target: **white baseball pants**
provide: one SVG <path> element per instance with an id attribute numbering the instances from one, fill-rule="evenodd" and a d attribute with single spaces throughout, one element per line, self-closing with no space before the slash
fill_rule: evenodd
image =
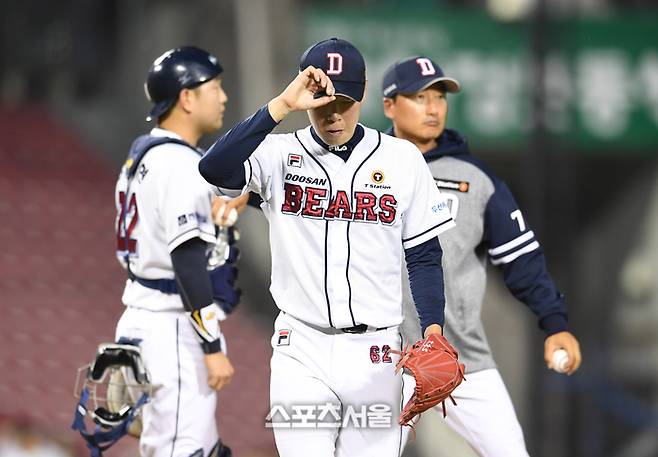
<path id="1" fill-rule="evenodd" d="M 447 415 L 445 419 L 448 426 L 465 439 L 478 454 L 483 457 L 528 457 L 522 430 L 515 413 L 513 405 L 503 381 L 497 369 L 488 369 L 472 373 L 467 373 L 465 379 L 455 390 L 453 396 L 458 406 L 454 406 L 450 400 L 446 400 Z M 414 378 L 410 375 L 404 373 L 404 392 L 405 402 L 411 397 L 415 385 Z M 406 446 L 410 430 L 408 426 L 403 428 L 403 441 Z M 430 411 L 443 415 L 443 408 L 439 405 Z"/>
<path id="2" fill-rule="evenodd" d="M 140 339 L 143 360 L 150 375 L 152 384 L 159 386 L 150 402 L 145 405 L 142 411 L 143 430 L 140 439 L 140 457 L 188 457 L 201 449 L 206 457 L 219 440 L 215 415 L 217 400 L 216 392 L 207 386 L 207 372 L 204 361 L 204 355 L 188 317 L 183 311 L 162 311 L 156 312 L 128 306 L 117 324 L 116 339 L 123 337 Z"/>
<path id="3" fill-rule="evenodd" d="M 399 457 L 401 450 L 401 428 L 397 422 L 400 411 L 402 387 L 401 376 L 394 373 L 396 355 L 389 359 L 388 348 L 400 350 L 401 340 L 397 327 L 360 334 L 324 331 L 301 322 L 288 314 L 280 313 L 275 323 L 275 330 L 272 339 L 271 380 L 270 391 L 272 412 L 278 406 L 291 413 L 290 428 L 275 424 L 276 416 L 272 415 L 272 424 L 278 451 L 281 457 L 354 457 Z M 341 411 L 343 417 L 332 426 L 326 424 L 332 420 L 330 413 L 324 417 L 325 423 L 319 426 L 322 407 L 331 404 Z M 303 420 L 296 421 L 295 412 L 308 411 L 312 420 L 305 424 Z M 355 419 L 346 421 L 347 416 Z"/>

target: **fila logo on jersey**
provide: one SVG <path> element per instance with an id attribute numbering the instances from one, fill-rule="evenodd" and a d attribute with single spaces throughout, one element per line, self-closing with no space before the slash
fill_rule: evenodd
<path id="1" fill-rule="evenodd" d="M 458 181 L 434 178 L 437 188 L 441 189 L 445 189 L 454 190 L 464 193 L 468 192 L 470 187 L 469 182 L 463 181 Z"/>
<path id="2" fill-rule="evenodd" d="M 287 329 L 283 329 L 279 330 L 278 335 L 277 346 L 291 345 L 290 344 L 290 338 L 291 330 Z"/>
<path id="3" fill-rule="evenodd" d="M 355 191 L 351 201 L 346 191 L 338 190 L 334 197 L 330 199 L 326 188 L 304 187 L 286 181 L 284 185 L 284 202 L 281 207 L 281 213 L 315 219 L 352 221 L 390 225 L 394 223 L 397 212 L 397 201 L 393 195 L 385 194 L 378 196 L 371 192 Z"/>
<path id="4" fill-rule="evenodd" d="M 416 62 L 419 66 L 421 70 L 421 75 L 424 76 L 435 75 L 436 71 L 431 61 L 427 58 L 421 58 L 423 57 L 416 59 Z"/>
<path id="5" fill-rule="evenodd" d="M 340 152 L 347 151 L 348 149 L 347 145 L 329 145 L 328 149 L 330 153 L 331 152 Z"/>
<path id="6" fill-rule="evenodd" d="M 303 161 L 303 159 L 301 155 L 297 154 L 292 154 L 292 153 L 288 155 L 288 166 L 297 167 L 297 168 L 301 168 Z"/>
<path id="7" fill-rule="evenodd" d="M 338 75 L 342 73 L 343 62 L 343 58 L 341 54 L 337 53 L 327 53 L 327 57 L 329 60 L 329 67 L 326 73 L 328 75 Z"/>

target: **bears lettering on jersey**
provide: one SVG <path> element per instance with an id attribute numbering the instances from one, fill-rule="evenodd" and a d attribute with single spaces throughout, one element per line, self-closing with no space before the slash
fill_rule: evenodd
<path id="1" fill-rule="evenodd" d="M 305 188 L 298 184 L 287 182 L 284 185 L 284 201 L 281 207 L 282 214 L 318 219 L 376 223 L 390 225 L 394 223 L 397 212 L 397 201 L 394 195 L 386 194 L 378 196 L 371 192 L 355 191 L 352 201 L 344 190 L 338 190 L 333 198 L 329 199 L 329 192 L 327 188 L 307 186 Z M 325 179 L 304 177 L 306 181 L 326 181 Z"/>

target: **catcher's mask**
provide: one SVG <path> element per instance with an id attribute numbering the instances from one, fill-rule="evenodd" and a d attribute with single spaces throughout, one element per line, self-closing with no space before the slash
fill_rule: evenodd
<path id="1" fill-rule="evenodd" d="M 79 431 L 86 441 L 93 457 L 98 457 L 127 433 L 129 427 L 153 393 L 153 387 L 150 383 L 149 375 L 142 360 L 139 341 L 123 339 L 116 343 L 106 343 L 100 344 L 94 360 L 78 369 L 74 394 L 79 399 L 72 428 Z M 85 416 L 89 417 L 96 425 L 93 433 L 89 433 L 85 424 Z M 92 401 L 88 409 L 87 405 L 88 400 Z"/>

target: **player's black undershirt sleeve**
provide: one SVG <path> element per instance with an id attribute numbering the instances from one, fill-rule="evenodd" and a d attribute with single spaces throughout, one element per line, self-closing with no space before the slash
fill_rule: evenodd
<path id="1" fill-rule="evenodd" d="M 271 131 L 278 125 L 271 116 L 266 105 L 251 116 L 235 126 L 211 146 L 199 163 L 199 172 L 208 182 L 218 187 L 229 189 L 240 189 L 246 185 L 243 164 Z"/>
<path id="2" fill-rule="evenodd" d="M 171 254 L 172 264 L 182 300 L 186 311 L 191 312 L 213 303 L 212 284 L 207 269 L 207 260 L 206 255 L 207 243 L 199 238 L 193 238 L 174 249 Z M 213 353 L 221 350 L 221 342 L 218 340 L 212 343 L 203 342 L 202 346 L 205 353 Z"/>
<path id="3" fill-rule="evenodd" d="M 409 274 L 410 285 L 411 291 L 419 317 L 423 334 L 429 325 L 434 324 L 444 325 L 444 315 L 445 299 L 442 262 L 442 250 L 437 236 L 419 245 L 405 250 L 405 257 Z"/>

